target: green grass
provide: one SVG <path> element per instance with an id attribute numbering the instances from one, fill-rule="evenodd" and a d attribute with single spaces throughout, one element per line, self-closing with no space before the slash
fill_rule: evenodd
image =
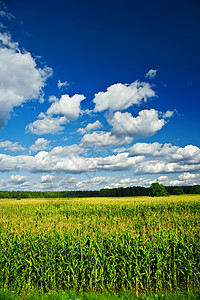
<path id="1" fill-rule="evenodd" d="M 79 296 L 72 293 L 73 299 L 99 299 L 110 299 L 136 299 L 165 299 L 171 295 L 185 297 L 172 299 L 199 299 L 197 298 L 186 298 L 198 295 L 185 293 L 199 290 L 200 268 L 200 235 L 199 228 L 200 196 L 191 196 L 185 195 L 167 197 L 156 199 L 148 197 L 135 197 L 88 199 L 56 200 L 0 200 L 0 288 L 5 292 L 14 291 L 17 296 L 25 298 L 30 294 L 38 293 L 42 295 L 38 299 L 64 299 L 69 299 L 67 291 L 76 290 Z M 54 294 L 61 290 L 66 294 Z M 45 298 L 52 291 L 56 292 Z"/>

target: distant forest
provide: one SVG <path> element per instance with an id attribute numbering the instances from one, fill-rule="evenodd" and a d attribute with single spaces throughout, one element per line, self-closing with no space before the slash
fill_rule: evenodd
<path id="1" fill-rule="evenodd" d="M 141 187 L 137 187 L 115 188 L 110 189 L 108 188 L 97 191 L 0 191 L 0 199 L 7 198 L 14 198 L 18 199 L 25 198 L 64 198 L 97 197 L 111 197 L 134 196 L 147 196 L 151 195 L 150 188 Z M 191 186 L 164 186 L 169 195 L 193 194 L 200 194 L 200 185 L 195 185 Z"/>

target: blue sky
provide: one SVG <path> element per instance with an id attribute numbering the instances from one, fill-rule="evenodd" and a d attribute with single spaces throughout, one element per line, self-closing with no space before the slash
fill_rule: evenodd
<path id="1" fill-rule="evenodd" d="M 200 47 L 200 0 L 141 1 L 129 0 L 76 1 L 52 0 L 47 3 L 41 1 L 9 0 L 0 2 L 0 190 L 97 190 L 105 187 L 148 186 L 153 182 L 157 181 L 165 185 L 187 185 L 200 184 L 200 141 L 199 137 L 200 125 L 199 119 Z"/>

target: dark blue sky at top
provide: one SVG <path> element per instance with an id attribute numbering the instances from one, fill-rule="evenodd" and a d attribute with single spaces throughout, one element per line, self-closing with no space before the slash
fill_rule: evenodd
<path id="1" fill-rule="evenodd" d="M 45 90 L 46 98 L 51 95 L 58 95 L 57 83 L 58 79 L 72 83 L 67 92 L 71 96 L 76 93 L 84 94 L 88 99 L 82 103 L 83 108 L 94 108 L 92 101 L 95 93 L 106 90 L 108 86 L 117 82 L 130 83 L 136 80 L 146 80 L 144 74 L 150 69 L 158 69 L 157 79 L 151 81 L 154 85 L 158 97 L 151 102 L 156 109 L 163 111 L 177 109 L 178 113 L 170 121 L 157 135 L 156 139 L 165 142 L 176 140 L 176 144 L 183 146 L 190 143 L 200 146 L 199 135 L 200 126 L 199 117 L 199 105 L 200 60 L 199 56 L 200 50 L 200 1 L 196 0 L 142 1 L 129 0 L 121 1 L 116 0 L 98 1 L 70 1 L 58 0 L 43 1 L 7 0 L 6 3 L 10 12 L 14 14 L 16 19 L 9 23 L 8 28 L 14 40 L 18 41 L 20 45 L 36 56 L 42 56 L 41 61 L 45 62 L 48 66 L 53 68 L 54 74 Z M 27 113 L 21 120 L 25 127 L 30 121 L 30 115 L 35 120 L 38 114 L 38 110 Z M 2 134 L 11 132 L 13 118 L 8 126 L 2 130 Z M 40 111 L 44 111 L 50 105 L 46 102 L 40 106 Z M 150 137 L 149 142 L 154 141 L 155 137 Z"/>

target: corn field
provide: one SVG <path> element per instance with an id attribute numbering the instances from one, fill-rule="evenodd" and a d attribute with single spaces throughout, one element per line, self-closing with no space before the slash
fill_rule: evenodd
<path id="1" fill-rule="evenodd" d="M 73 199 L 63 200 L 56 199 L 52 200 L 0 200 L 0 288 L 6 290 L 13 290 L 19 294 L 35 290 L 43 292 L 73 289 L 80 291 L 102 292 L 107 291 L 131 291 L 139 295 L 143 292 L 157 292 L 165 290 L 173 291 L 182 290 L 199 290 L 200 270 L 200 223 L 199 219 L 200 205 L 200 196 L 181 195 L 154 199 L 149 197 Z"/>

